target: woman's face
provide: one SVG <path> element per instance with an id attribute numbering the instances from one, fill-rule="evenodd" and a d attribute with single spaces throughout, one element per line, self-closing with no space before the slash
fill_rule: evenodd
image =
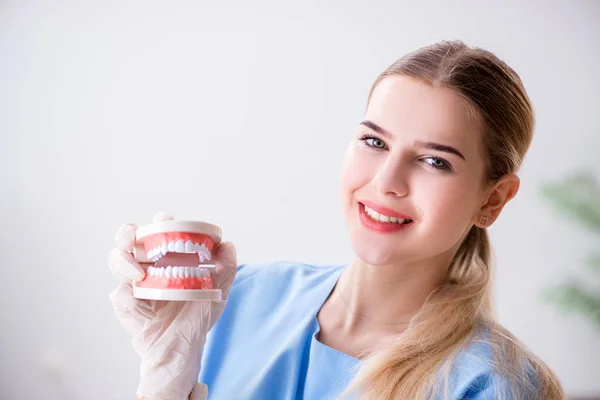
<path id="1" fill-rule="evenodd" d="M 382 80 L 374 91 L 364 118 L 349 146 L 344 159 L 341 183 L 342 201 L 354 251 L 363 262 L 374 265 L 386 265 L 402 262 L 416 262 L 452 253 L 473 222 L 477 220 L 489 193 L 484 186 L 484 164 L 480 126 L 464 99 L 450 89 L 433 87 L 405 76 L 389 76 Z M 390 219 L 380 216 L 376 222 L 369 214 L 373 209 L 386 216 L 405 218 L 403 225 L 392 217 L 391 222 L 382 222 Z"/>

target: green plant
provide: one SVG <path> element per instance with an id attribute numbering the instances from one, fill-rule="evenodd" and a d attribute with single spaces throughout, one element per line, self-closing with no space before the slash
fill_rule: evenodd
<path id="1" fill-rule="evenodd" d="M 600 234 L 600 186 L 594 176 L 588 173 L 579 173 L 569 176 L 561 181 L 551 182 L 543 185 L 542 192 L 545 198 L 552 202 L 558 211 L 566 217 L 574 220 L 595 234 Z M 587 260 L 589 279 L 585 278 L 585 285 L 581 278 L 567 277 L 564 282 L 553 286 L 545 291 L 545 298 L 567 312 L 580 314 L 591 320 L 600 329 L 600 288 L 597 284 L 600 280 L 600 252 L 596 251 Z"/>

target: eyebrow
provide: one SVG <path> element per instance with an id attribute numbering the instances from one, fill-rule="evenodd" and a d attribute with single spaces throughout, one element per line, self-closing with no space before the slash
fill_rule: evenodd
<path id="1" fill-rule="evenodd" d="M 433 142 L 429 142 L 418 140 L 417 139 L 414 143 L 417 147 L 430 149 L 448 153 L 453 154 L 461 158 L 466 161 L 466 159 L 460 151 L 451 146 L 446 145 Z M 392 139 L 395 137 L 391 133 L 373 122 L 368 120 L 364 120 L 359 124 L 365 126 L 377 133 L 381 134 L 381 135 L 390 139 Z"/>

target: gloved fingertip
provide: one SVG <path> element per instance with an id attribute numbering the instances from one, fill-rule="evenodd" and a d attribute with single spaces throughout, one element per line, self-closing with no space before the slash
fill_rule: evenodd
<path id="1" fill-rule="evenodd" d="M 165 213 L 167 212 L 160 211 L 155 214 L 152 221 L 153 223 L 170 220 L 174 220 L 174 217 L 169 214 Z"/>
<path id="2" fill-rule="evenodd" d="M 208 396 L 208 386 L 202 382 L 198 382 L 194 387 L 190 395 L 189 400 L 206 400 Z"/>
<path id="3" fill-rule="evenodd" d="M 145 273 L 131 254 L 121 249 L 116 248 L 110 252 L 108 261 L 109 267 L 114 274 L 122 278 L 137 281 L 144 279 Z"/>
<path id="4" fill-rule="evenodd" d="M 230 242 L 221 242 L 217 249 L 217 259 L 223 266 L 228 267 L 237 267 L 237 251 L 235 246 Z"/>
<path id="5" fill-rule="evenodd" d="M 145 277 L 145 273 L 141 267 L 125 261 L 124 260 L 121 268 L 122 270 L 122 276 L 137 282 L 141 281 Z"/>
<path id="6" fill-rule="evenodd" d="M 128 249 L 132 247 L 135 242 L 135 234 L 137 227 L 137 225 L 130 223 L 123 223 L 119 228 L 114 238 L 117 247 L 123 249 Z"/>
<path id="7" fill-rule="evenodd" d="M 130 277 L 133 281 L 138 282 L 142 280 L 145 276 L 145 272 L 141 271 L 136 270 L 136 271 L 131 273 L 130 276 Z"/>

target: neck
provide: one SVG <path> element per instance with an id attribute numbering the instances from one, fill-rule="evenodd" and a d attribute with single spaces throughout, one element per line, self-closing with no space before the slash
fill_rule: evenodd
<path id="1" fill-rule="evenodd" d="M 450 259 L 445 255 L 436 260 L 429 260 L 425 262 L 388 265 L 369 265 L 358 259 L 353 260 L 343 272 L 332 294 L 331 299 L 340 319 L 337 325 L 347 334 L 372 331 L 376 328 L 382 330 L 400 332 L 406 329 L 410 320 L 423 304 L 430 293 L 444 282 Z"/>

